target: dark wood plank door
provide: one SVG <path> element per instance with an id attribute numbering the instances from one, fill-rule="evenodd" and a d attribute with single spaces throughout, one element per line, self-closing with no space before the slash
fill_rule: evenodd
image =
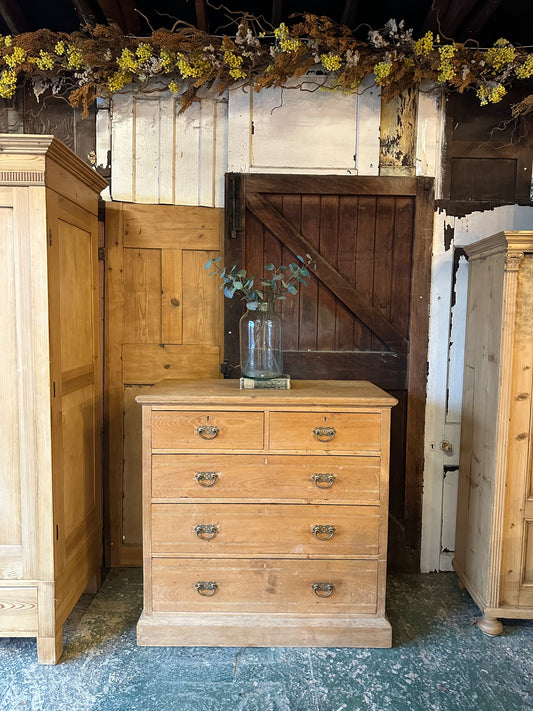
<path id="1" fill-rule="evenodd" d="M 419 568 L 423 461 L 423 442 L 427 355 L 428 314 L 433 214 L 433 180 L 424 178 L 325 176 L 251 175 L 227 174 L 225 264 L 244 264 L 250 274 L 262 275 L 264 263 L 288 264 L 299 254 L 311 254 L 317 262 L 317 271 L 298 295 L 277 304 L 283 320 L 284 371 L 296 379 L 368 379 L 394 395 L 399 401 L 392 414 L 389 561 L 391 569 L 415 571 Z M 227 376 L 239 378 L 238 321 L 244 310 L 242 301 L 225 300 L 225 352 Z"/>

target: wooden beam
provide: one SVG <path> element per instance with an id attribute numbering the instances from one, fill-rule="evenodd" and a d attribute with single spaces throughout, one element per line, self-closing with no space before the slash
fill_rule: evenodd
<path id="1" fill-rule="evenodd" d="M 29 24 L 21 8 L 21 4 L 15 0 L 0 0 L 0 14 L 8 27 L 11 34 L 19 34 L 30 30 Z"/>
<path id="2" fill-rule="evenodd" d="M 447 12 L 441 25 L 442 32 L 447 37 L 454 38 L 458 29 L 477 4 L 479 0 L 452 0 Z"/>
<path id="3" fill-rule="evenodd" d="M 502 2 L 502 0 L 485 0 L 485 2 L 479 5 L 476 9 L 463 25 L 458 33 L 457 39 L 464 41 L 470 38 L 476 39 L 480 32 Z"/>
<path id="4" fill-rule="evenodd" d="M 95 25 L 95 8 L 90 0 L 72 0 L 72 3 L 77 14 L 81 24 Z"/>
<path id="5" fill-rule="evenodd" d="M 345 25 L 351 28 L 355 27 L 355 19 L 357 15 L 358 5 L 358 0 L 345 0 L 345 3 L 343 11 L 341 20 L 341 24 Z"/>
<path id="6" fill-rule="evenodd" d="M 139 30 L 139 15 L 135 9 L 135 0 L 98 0 L 99 5 L 106 18 L 113 21 L 126 33 L 137 34 Z"/>
<path id="7" fill-rule="evenodd" d="M 206 0 L 195 0 L 196 19 L 197 27 L 200 30 L 207 33 L 209 32 L 209 24 L 208 17 L 207 4 Z"/>
<path id="8" fill-rule="evenodd" d="M 282 0 L 272 0 L 272 17 L 271 22 L 274 27 L 278 27 L 281 23 L 282 11 Z"/>
<path id="9" fill-rule="evenodd" d="M 422 29 L 423 34 L 428 31 L 439 32 L 442 22 L 451 3 L 451 0 L 433 0 L 429 9 L 426 15 Z"/>
<path id="10" fill-rule="evenodd" d="M 376 309 L 333 268 L 296 228 L 263 197 L 257 193 L 246 193 L 246 206 L 273 234 L 295 254 L 310 254 L 316 263 L 318 277 L 344 305 L 372 330 L 381 341 L 399 355 L 407 355 L 408 342 L 389 322 L 380 312 Z"/>

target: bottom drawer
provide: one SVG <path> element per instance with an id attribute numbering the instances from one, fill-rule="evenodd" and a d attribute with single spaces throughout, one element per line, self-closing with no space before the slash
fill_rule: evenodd
<path id="1" fill-rule="evenodd" d="M 199 560 L 168 558 L 153 558 L 152 563 L 152 599 L 154 612 L 192 611 L 249 612 L 261 610 L 272 612 L 303 612 L 324 613 L 341 612 L 353 614 L 376 614 L 377 607 L 378 562 L 370 560 L 252 560 L 248 559 L 228 560 Z"/>
<path id="2" fill-rule="evenodd" d="M 32 636 L 37 633 L 38 622 L 37 601 L 37 587 L 0 587 L 0 636 Z"/>

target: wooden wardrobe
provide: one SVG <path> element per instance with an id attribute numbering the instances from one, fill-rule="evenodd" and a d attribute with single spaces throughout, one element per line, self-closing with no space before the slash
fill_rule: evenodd
<path id="1" fill-rule="evenodd" d="M 454 565 L 459 577 L 484 614 L 477 625 L 488 635 L 498 635 L 502 630 L 501 618 L 533 618 L 533 487 L 531 437 L 533 366 L 533 232 L 502 232 L 465 248 L 469 258 L 469 283 L 464 378 L 456 542 Z"/>
<path id="2" fill-rule="evenodd" d="M 101 376 L 99 339 L 98 252 L 97 195 L 107 184 L 100 176 L 53 136 L 0 135 L 0 259 L 2 266 L 2 299 L 0 303 L 0 402 L 0 636 L 37 637 L 38 662 L 52 664 L 62 655 L 62 625 L 85 588 L 98 586 L 102 555 L 101 439 Z"/>

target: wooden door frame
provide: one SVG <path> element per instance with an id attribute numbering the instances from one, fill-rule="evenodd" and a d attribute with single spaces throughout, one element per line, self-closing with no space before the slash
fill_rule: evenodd
<path id="1" fill-rule="evenodd" d="M 249 206 L 246 201 L 248 193 L 307 193 L 306 183 L 312 176 L 315 194 L 346 195 L 410 196 L 415 198 L 413 249 L 409 322 L 409 345 L 406 387 L 408 395 L 406 433 L 404 524 L 405 528 L 406 570 L 419 569 L 420 559 L 424 449 L 425 410 L 428 366 L 428 345 L 434 205 L 434 179 L 426 177 L 289 175 L 285 174 L 247 174 L 227 173 L 226 178 L 225 244 L 225 261 L 227 265 L 244 262 L 244 240 L 235 238 L 245 232 L 245 207 L 257 210 L 260 204 L 255 198 Z M 243 305 L 238 301 L 231 300 L 227 305 L 228 320 L 225 326 L 225 354 L 230 355 Z"/>

